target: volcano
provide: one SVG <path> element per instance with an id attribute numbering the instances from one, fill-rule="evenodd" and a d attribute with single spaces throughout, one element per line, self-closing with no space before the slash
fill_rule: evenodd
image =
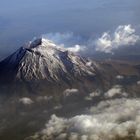
<path id="1" fill-rule="evenodd" d="M 59 46 L 47 39 L 41 38 L 39 38 L 25 45 L 20 48 L 14 53 L 5 59 L 1 62 L 0 63 L 0 78 L 1 84 L 7 84 L 12 85 L 12 89 L 16 84 L 16 89 L 19 86 L 21 90 L 21 85 L 23 85 L 31 89 L 35 89 L 41 87 L 49 88 L 56 85 L 61 87 L 66 86 L 72 87 L 77 85 L 82 84 L 89 87 L 90 84 L 94 87 L 92 84 L 97 82 L 98 80 L 99 82 L 99 75 L 97 79 L 99 66 L 97 62 L 88 60 L 89 59 L 84 58 L 77 54 Z"/>

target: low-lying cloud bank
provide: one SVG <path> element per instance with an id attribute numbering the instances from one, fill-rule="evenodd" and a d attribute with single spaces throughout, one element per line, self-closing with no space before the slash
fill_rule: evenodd
<path id="1" fill-rule="evenodd" d="M 65 139 L 72 140 L 116 140 L 123 139 L 127 140 L 140 139 L 140 99 L 127 99 L 123 98 L 121 99 L 109 100 L 100 102 L 97 106 L 91 107 L 89 110 L 89 114 L 87 114 L 77 115 L 71 118 L 65 118 L 57 117 L 56 115 L 52 115 L 51 118 L 46 125 L 46 127 L 40 132 L 29 138 L 29 139 L 42 140 L 67 140 Z"/>
<path id="2" fill-rule="evenodd" d="M 79 52 L 86 53 L 87 55 L 88 51 L 91 55 L 91 53 L 102 52 L 107 53 L 111 53 L 113 54 L 115 50 L 126 47 L 133 46 L 140 41 L 140 36 L 136 34 L 136 32 L 134 28 L 129 24 L 127 25 L 119 25 L 114 32 L 111 33 L 110 31 L 106 32 L 104 32 L 100 38 L 90 38 L 89 40 L 83 41 L 83 38 L 79 36 L 77 36 L 70 32 L 66 33 L 49 33 L 41 36 L 43 37 L 51 40 L 55 43 L 59 45 L 60 47 L 65 48 L 70 51 L 77 53 L 81 53 Z"/>

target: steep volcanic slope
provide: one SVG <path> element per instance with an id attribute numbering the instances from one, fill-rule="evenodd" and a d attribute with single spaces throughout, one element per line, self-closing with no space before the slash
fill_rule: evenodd
<path id="1" fill-rule="evenodd" d="M 29 81 L 30 80 L 38 80 L 45 79 L 48 81 L 57 81 L 61 80 L 65 78 L 69 79 L 76 76 L 94 76 L 95 74 L 95 70 L 91 67 L 87 65 L 87 60 L 84 59 L 79 56 L 76 55 L 71 52 L 67 51 L 68 50 L 58 48 L 55 44 L 48 40 L 44 39 L 40 38 L 42 39 L 38 39 L 31 43 L 26 46 L 22 47 L 13 54 L 0 63 L 0 72 L 8 74 L 8 78 L 12 77 L 14 75 L 16 79 L 21 80 Z"/>
<path id="2" fill-rule="evenodd" d="M 75 54 L 74 53 L 67 50 L 56 45 L 52 42 L 49 40 L 41 38 L 40 38 L 33 41 L 22 47 L 14 53 L 0 63 L 0 80 L 2 84 L 4 83 L 12 85 L 14 87 L 13 83 L 16 83 L 16 88 L 19 86 L 17 85 L 21 83 L 25 86 L 29 88 L 35 89 L 35 87 L 39 88 L 40 87 L 46 88 L 52 86 L 52 89 L 55 84 L 59 85 L 63 87 L 64 85 L 67 86 L 73 87 L 74 86 L 81 86 L 81 84 L 93 87 L 93 83 L 99 84 L 96 82 L 99 81 L 99 76 L 97 76 L 98 72 L 98 65 L 95 61 L 90 62 L 90 61 Z M 20 84 L 19 89 L 22 89 Z"/>

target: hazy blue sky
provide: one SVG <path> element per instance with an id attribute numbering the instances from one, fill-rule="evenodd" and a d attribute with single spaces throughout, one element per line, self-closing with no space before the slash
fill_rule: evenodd
<path id="1" fill-rule="evenodd" d="M 89 38 L 91 35 L 96 37 L 101 34 L 105 31 L 115 29 L 117 26 L 122 25 L 132 24 L 136 29 L 139 28 L 140 18 L 139 13 L 140 15 L 140 0 L 10 0 L 12 1 L 6 0 L 0 0 L 0 58 L 12 52 L 21 45 L 25 42 L 31 40 L 34 36 L 38 36 L 42 34 L 60 32 L 72 32 L 76 35 L 82 36 L 84 38 Z"/>

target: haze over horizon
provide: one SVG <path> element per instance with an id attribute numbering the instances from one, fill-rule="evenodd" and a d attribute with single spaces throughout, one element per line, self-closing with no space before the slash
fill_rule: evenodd
<path id="1" fill-rule="evenodd" d="M 69 40 L 75 43 L 81 44 L 88 41 L 91 37 L 95 40 L 101 37 L 103 33 L 109 31 L 112 33 L 121 25 L 132 25 L 132 28 L 136 30 L 135 34 L 140 34 L 140 23 L 139 12 L 140 0 L 123 0 L 125 1 L 117 0 L 119 1 L 113 0 L 104 1 L 102 0 L 96 0 L 94 1 L 90 0 L 84 1 L 86 0 L 74 0 L 68 1 L 60 0 L 62 1 L 50 0 L 39 0 L 41 1 L 33 0 L 26 0 L 22 1 L 16 0 L 10 1 L 6 0 L 2 0 L 0 6 L 0 30 L 1 28 L 0 37 L 0 59 L 4 58 L 13 52 L 22 45 L 30 40 L 34 37 L 37 37 L 43 34 L 47 34 L 55 35 L 56 33 L 63 34 L 72 33 L 73 37 Z"/>

